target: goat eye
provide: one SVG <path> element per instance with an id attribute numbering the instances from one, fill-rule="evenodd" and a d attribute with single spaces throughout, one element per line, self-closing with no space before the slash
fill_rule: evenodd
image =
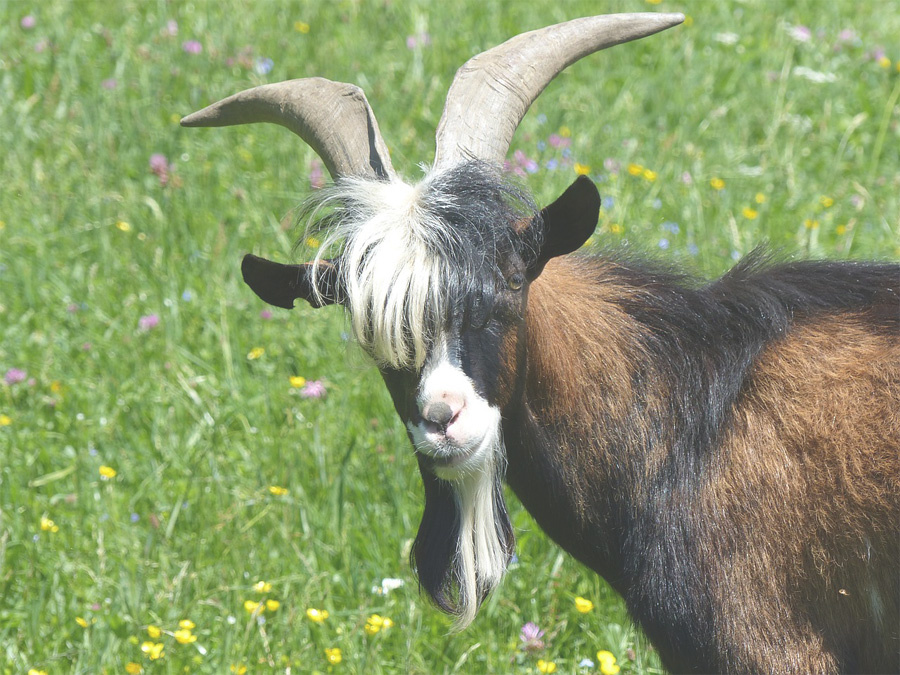
<path id="1" fill-rule="evenodd" d="M 508 278 L 507 281 L 508 288 L 511 290 L 516 291 L 520 290 L 523 286 L 525 280 L 523 274 L 515 273 Z"/>

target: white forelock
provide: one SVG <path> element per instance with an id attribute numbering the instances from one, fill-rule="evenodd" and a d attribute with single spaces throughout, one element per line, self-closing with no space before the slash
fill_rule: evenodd
<path id="1" fill-rule="evenodd" d="M 342 288 L 355 338 L 380 366 L 398 368 L 423 366 L 429 347 L 436 338 L 442 324 L 441 318 L 448 315 L 446 285 L 441 281 L 446 268 L 438 254 L 452 246 L 455 234 L 432 213 L 438 199 L 452 205 L 453 196 L 432 191 L 428 195 L 428 209 L 423 202 L 423 194 L 433 176 L 427 175 L 419 184 L 411 185 L 399 180 L 387 182 L 353 178 L 341 179 L 319 202 L 319 207 L 333 205 L 339 213 L 325 233 L 315 261 L 321 260 L 326 250 L 340 244 Z"/>

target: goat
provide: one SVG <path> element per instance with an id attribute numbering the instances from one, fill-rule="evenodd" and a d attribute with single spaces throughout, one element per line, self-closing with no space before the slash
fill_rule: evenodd
<path id="1" fill-rule="evenodd" d="M 346 309 L 355 338 L 377 365 L 414 447 L 425 493 L 424 515 L 410 556 L 422 588 L 464 628 L 501 578 L 513 552 L 514 537 L 501 490 L 504 479 L 552 540 L 613 585 L 672 672 L 816 673 L 900 671 L 900 265 L 853 262 L 775 262 L 754 253 L 716 281 L 704 284 L 615 254 L 571 255 L 595 230 L 600 203 L 594 183 L 582 176 L 542 211 L 500 169 L 516 127 L 535 98 L 558 72 L 591 52 L 661 31 L 684 20 L 679 14 L 627 14 L 583 18 L 523 34 L 469 60 L 455 75 L 437 132 L 434 163 L 419 182 L 411 186 L 395 174 L 371 108 L 359 87 L 316 78 L 266 85 L 236 94 L 183 119 L 185 127 L 273 122 L 290 128 L 318 152 L 336 183 L 312 197 L 307 212 L 323 243 L 311 263 L 287 266 L 247 254 L 242 265 L 243 279 L 264 302 L 290 309 L 299 297 L 316 307 L 338 303 Z"/>

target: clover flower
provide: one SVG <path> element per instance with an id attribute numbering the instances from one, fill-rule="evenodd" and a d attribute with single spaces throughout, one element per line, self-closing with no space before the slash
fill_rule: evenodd
<path id="1" fill-rule="evenodd" d="M 324 396 L 326 392 L 324 384 L 318 380 L 307 382 L 301 391 L 301 396 L 305 398 L 320 398 Z"/>
<path id="2" fill-rule="evenodd" d="M 202 51 L 202 47 L 201 43 L 195 40 L 188 40 L 183 43 L 182 48 L 184 52 L 191 54 L 200 54 Z"/>
<path id="3" fill-rule="evenodd" d="M 529 652 L 538 651 L 544 648 L 544 643 L 541 639 L 545 633 L 533 622 L 528 622 L 521 628 L 520 639 L 523 644 L 521 645 L 524 650 Z"/>
<path id="4" fill-rule="evenodd" d="M 11 368 L 5 373 L 4 380 L 7 385 L 11 386 L 26 380 L 27 376 L 26 371 L 16 368 Z"/>
<path id="5" fill-rule="evenodd" d="M 146 332 L 156 327 L 159 323 L 160 319 L 158 315 L 154 314 L 143 316 L 139 319 L 138 326 L 139 330 Z"/>

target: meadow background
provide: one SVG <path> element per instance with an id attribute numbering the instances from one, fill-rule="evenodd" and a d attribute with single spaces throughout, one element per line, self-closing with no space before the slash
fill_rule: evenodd
<path id="1" fill-rule="evenodd" d="M 233 92 L 258 84 L 317 74 L 364 87 L 400 172 L 414 179 L 433 154 L 433 134 L 451 78 L 464 59 L 517 33 L 583 15 L 619 11 L 685 11 L 684 26 L 589 57 L 560 75 L 535 103 L 514 140 L 509 163 L 542 204 L 553 199 L 582 171 L 595 178 L 605 199 L 594 245 L 634 247 L 703 275 L 716 275 L 763 241 L 791 256 L 900 259 L 900 3 L 874 0 L 521 2 L 204 2 L 0 2 L 0 552 L 0 673 L 450 673 L 611 672 L 597 650 L 611 651 L 623 673 L 659 673 L 658 660 L 607 585 L 557 550 L 510 495 L 519 559 L 467 632 L 450 635 L 448 621 L 421 596 L 406 560 L 422 508 L 420 482 L 405 434 L 377 374 L 349 342 L 339 310 L 268 310 L 241 281 L 238 262 L 247 251 L 287 261 L 298 234 L 293 209 L 326 177 L 312 152 L 282 127 L 182 130 L 179 118 Z"/>

